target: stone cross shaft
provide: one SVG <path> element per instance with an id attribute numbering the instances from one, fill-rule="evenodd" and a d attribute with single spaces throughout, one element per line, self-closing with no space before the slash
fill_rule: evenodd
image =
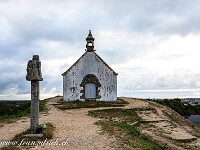
<path id="1" fill-rule="evenodd" d="M 37 55 L 33 55 L 33 59 L 28 61 L 27 68 L 27 72 L 26 79 L 27 81 L 31 81 L 31 123 L 30 125 L 31 133 L 35 134 L 37 130 L 39 123 L 39 81 L 41 81 L 43 80 L 41 70 L 41 62 L 39 60 L 39 56 Z"/>
<path id="2" fill-rule="evenodd" d="M 39 121 L 39 81 L 31 81 L 31 123 L 30 130 L 31 128 L 31 133 L 36 133 L 37 127 L 38 129 Z"/>

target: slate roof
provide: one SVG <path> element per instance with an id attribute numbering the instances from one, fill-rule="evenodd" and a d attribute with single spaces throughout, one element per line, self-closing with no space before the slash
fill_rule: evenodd
<path id="1" fill-rule="evenodd" d="M 79 62 L 81 58 L 83 58 L 86 53 L 89 53 L 86 51 L 73 65 L 66 71 L 61 75 L 64 76 L 74 67 L 72 66 L 74 66 Z M 107 66 L 112 72 L 113 70 L 114 75 L 118 75 L 119 74 L 115 72 L 103 59 L 98 55 L 94 52 L 92 52 L 96 54 L 95 55 Z"/>
<path id="2" fill-rule="evenodd" d="M 188 117 L 188 120 L 193 123 L 200 124 L 200 115 L 190 115 L 192 116 Z"/>

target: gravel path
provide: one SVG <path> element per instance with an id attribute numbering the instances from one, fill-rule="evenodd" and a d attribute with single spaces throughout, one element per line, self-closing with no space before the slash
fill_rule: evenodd
<path id="1" fill-rule="evenodd" d="M 0 147 L 1 149 L 4 145 L 5 147 L 5 142 L 9 141 L 13 139 L 15 135 L 21 133 L 26 130 L 30 127 L 30 119 L 26 117 L 24 117 L 19 120 L 11 122 L 5 123 L 0 123 Z"/>
<path id="2" fill-rule="evenodd" d="M 56 128 L 54 133 L 53 142 L 58 141 L 60 145 L 55 144 L 51 145 L 40 146 L 36 149 L 48 150 L 52 149 L 61 150 L 111 150 L 122 149 L 118 140 L 114 137 L 107 134 L 102 134 L 100 126 L 95 125 L 95 122 L 99 120 L 99 119 L 88 116 L 87 114 L 89 110 L 106 109 L 104 108 L 92 108 L 74 109 L 62 111 L 53 106 L 52 104 L 56 104 L 60 99 L 60 97 L 56 97 L 49 100 L 47 105 L 48 109 L 48 113 L 40 113 L 40 124 L 51 122 Z M 163 133 L 166 129 L 167 136 L 180 139 L 187 138 L 193 138 L 188 129 L 192 130 L 189 126 L 187 130 L 186 129 L 187 124 L 183 127 L 172 121 L 165 115 L 164 115 L 163 111 L 168 109 L 163 106 L 163 108 L 156 107 L 156 112 L 152 111 L 143 111 L 145 112 L 137 111 L 138 115 L 145 120 L 150 121 L 162 121 L 160 122 L 152 122 L 153 126 L 149 127 L 141 127 L 141 131 L 149 136 L 153 139 L 159 141 L 177 149 L 185 149 L 181 147 L 174 145 L 171 140 L 161 136 L 159 132 L 160 132 L 162 128 Z M 24 117 L 16 121 L 9 123 L 0 123 L 0 142 L 7 141 L 12 140 L 15 135 L 20 133 L 28 129 L 30 125 L 30 118 Z M 130 103 L 123 108 L 127 109 L 137 107 L 142 107 L 153 106 L 147 101 L 143 101 L 124 97 L 122 98 Z M 198 137 L 197 141 L 192 142 L 187 144 L 195 148 L 200 146 L 200 140 Z M 4 146 L 0 143 L 0 147 Z M 173 128 L 172 124 L 176 125 Z M 171 124 L 168 123 L 171 122 Z"/>
<path id="3" fill-rule="evenodd" d="M 95 150 L 93 149 L 101 150 L 105 150 L 120 149 L 115 138 L 110 136 L 106 134 L 102 134 L 101 128 L 94 123 L 99 119 L 91 117 L 87 115 L 88 111 L 93 109 L 74 109 L 70 110 L 62 111 L 54 107 L 52 104 L 56 103 L 59 98 L 54 98 L 48 102 L 48 114 L 40 114 L 40 124 L 50 122 L 56 127 L 55 132 L 53 139 L 54 143 L 56 140 L 61 144 L 59 145 L 55 144 L 51 145 L 47 145 L 38 147 L 37 149 L 43 149 L 47 150 L 52 149 L 61 150 L 65 149 L 74 150 Z M 0 123 L 0 141 L 7 141 L 11 140 L 15 135 L 24 131 L 29 128 L 30 124 L 30 119 L 25 117 L 15 122 L 9 123 Z M 0 144 L 0 149 L 4 145 Z"/>
<path id="4" fill-rule="evenodd" d="M 101 129 L 99 126 L 95 125 L 95 122 L 99 120 L 97 119 L 89 116 L 88 117 L 87 112 L 92 109 L 85 109 L 69 110 L 65 111 L 57 110 L 54 106 L 50 105 L 49 108 L 49 115 L 47 116 L 42 116 L 40 120 L 41 123 L 50 122 L 56 127 L 56 129 L 54 139 L 58 139 L 58 141 L 67 141 L 68 144 L 64 145 L 56 146 L 46 146 L 41 148 L 47 150 L 52 149 L 63 150 L 61 149 L 80 150 L 86 150 L 103 149 L 101 150 L 117 149 L 117 142 L 115 138 L 101 133 Z"/>

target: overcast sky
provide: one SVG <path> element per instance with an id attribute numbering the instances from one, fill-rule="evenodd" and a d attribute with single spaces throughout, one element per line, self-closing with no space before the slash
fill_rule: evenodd
<path id="1" fill-rule="evenodd" d="M 118 74 L 118 96 L 127 96 L 145 98 L 149 98 L 200 97 L 200 0 L 97 0 L 18 0 L 0 0 L 0 99 L 30 99 L 30 82 L 25 81 L 27 61 L 35 54 L 39 54 L 42 64 L 42 71 L 44 80 L 41 84 L 41 99 L 57 95 L 62 95 L 62 78 L 61 74 L 69 68 L 85 51 L 86 37 L 90 28 L 95 38 L 95 47 L 97 54 L 109 64 Z"/>

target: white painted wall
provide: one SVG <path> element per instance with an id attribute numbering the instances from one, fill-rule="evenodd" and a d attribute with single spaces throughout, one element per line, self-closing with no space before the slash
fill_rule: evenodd
<path id="1" fill-rule="evenodd" d="M 100 90 L 100 92 L 101 98 L 96 100 L 109 101 L 113 101 L 117 100 L 117 75 L 114 75 L 113 71 L 104 64 L 98 57 L 94 52 L 86 52 L 76 65 L 73 66 L 63 77 L 63 97 L 65 101 L 81 100 L 80 99 L 80 95 L 81 97 L 82 93 L 80 93 L 81 88 L 80 85 L 84 77 L 88 74 L 93 74 L 98 78 L 101 85 Z"/>

